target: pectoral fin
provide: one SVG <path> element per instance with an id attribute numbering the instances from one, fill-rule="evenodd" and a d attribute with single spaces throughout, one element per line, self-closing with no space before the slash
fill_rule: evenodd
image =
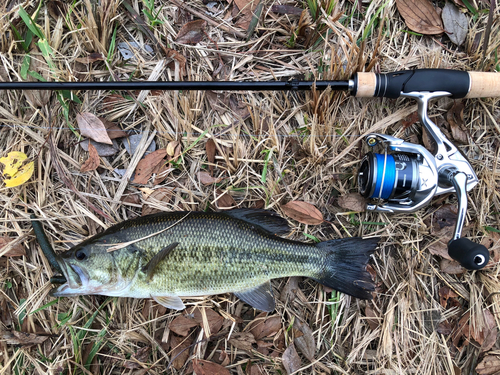
<path id="1" fill-rule="evenodd" d="M 172 244 L 166 247 L 159 252 L 152 258 L 150 260 L 146 265 L 142 267 L 142 271 L 146 273 L 146 282 L 149 282 L 154 274 L 155 271 L 158 264 L 180 243 L 172 243 Z"/>
<path id="2" fill-rule="evenodd" d="M 176 296 L 151 296 L 156 302 L 163 306 L 167 308 L 178 310 L 182 310 L 186 308 L 180 297 Z"/>
<path id="3" fill-rule="evenodd" d="M 255 308 L 262 311 L 269 312 L 273 311 L 275 308 L 275 302 L 273 293 L 271 285 L 269 281 L 257 287 L 234 293 L 238 298 Z"/>

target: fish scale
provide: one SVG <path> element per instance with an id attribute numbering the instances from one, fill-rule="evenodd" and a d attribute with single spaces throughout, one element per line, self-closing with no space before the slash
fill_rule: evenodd
<path id="1" fill-rule="evenodd" d="M 52 292 L 56 296 L 87 294 L 96 294 L 142 298 L 152 297 L 165 306 L 179 309 L 185 307 L 179 297 L 185 297 L 232 292 L 251 305 L 265 311 L 274 310 L 274 301 L 269 281 L 278 277 L 299 276 L 310 277 L 336 289 L 364 298 L 370 298 L 369 290 L 373 290 L 373 283 L 365 268 L 370 255 L 376 247 L 378 239 L 363 240 L 359 238 L 332 240 L 317 244 L 304 243 L 279 237 L 275 233 L 283 233 L 288 230 L 287 221 L 273 213 L 265 210 L 240 209 L 221 213 L 189 212 L 160 213 L 127 221 L 116 225 L 78 245 L 64 254 L 59 262 L 68 282 Z M 108 252 L 109 246 L 125 244 L 122 248 Z"/>

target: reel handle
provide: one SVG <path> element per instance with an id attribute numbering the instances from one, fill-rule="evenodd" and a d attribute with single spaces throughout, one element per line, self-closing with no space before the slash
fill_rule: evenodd
<path id="1" fill-rule="evenodd" d="M 480 244 L 475 243 L 466 238 L 460 238 L 464 223 L 467 210 L 467 185 L 468 177 L 464 172 L 460 171 L 453 167 L 449 167 L 442 169 L 439 173 L 439 182 L 447 188 L 450 184 L 454 187 L 457 194 L 458 202 L 458 213 L 454 233 L 452 239 L 448 244 L 448 254 L 465 268 L 471 270 L 479 270 L 486 266 L 489 260 L 489 252 L 485 246 Z"/>

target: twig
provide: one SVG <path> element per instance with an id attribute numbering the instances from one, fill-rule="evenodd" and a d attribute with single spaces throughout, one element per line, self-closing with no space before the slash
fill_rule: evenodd
<path id="1" fill-rule="evenodd" d="M 486 57 L 486 54 L 488 47 L 490 36 L 492 25 L 494 12 L 496 7 L 496 0 L 491 0 L 490 3 L 490 7 L 488 19 L 485 31 L 485 35 L 483 45 L 483 53 L 481 65 L 481 70 L 485 69 L 484 68 L 485 61 Z"/>

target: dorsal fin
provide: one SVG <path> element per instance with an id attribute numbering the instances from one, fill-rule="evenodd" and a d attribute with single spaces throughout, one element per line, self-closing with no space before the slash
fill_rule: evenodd
<path id="1" fill-rule="evenodd" d="M 286 234 L 290 229 L 287 220 L 280 216 L 275 212 L 261 209 L 253 209 L 242 208 L 224 211 L 224 214 L 236 219 L 242 220 L 254 226 L 255 226 L 269 234 Z"/>
<path id="2" fill-rule="evenodd" d="M 150 260 L 146 265 L 142 267 L 142 271 L 146 273 L 146 282 L 149 282 L 154 274 L 156 267 L 179 243 L 176 242 L 171 244 L 163 249 L 159 252 L 152 258 Z"/>

